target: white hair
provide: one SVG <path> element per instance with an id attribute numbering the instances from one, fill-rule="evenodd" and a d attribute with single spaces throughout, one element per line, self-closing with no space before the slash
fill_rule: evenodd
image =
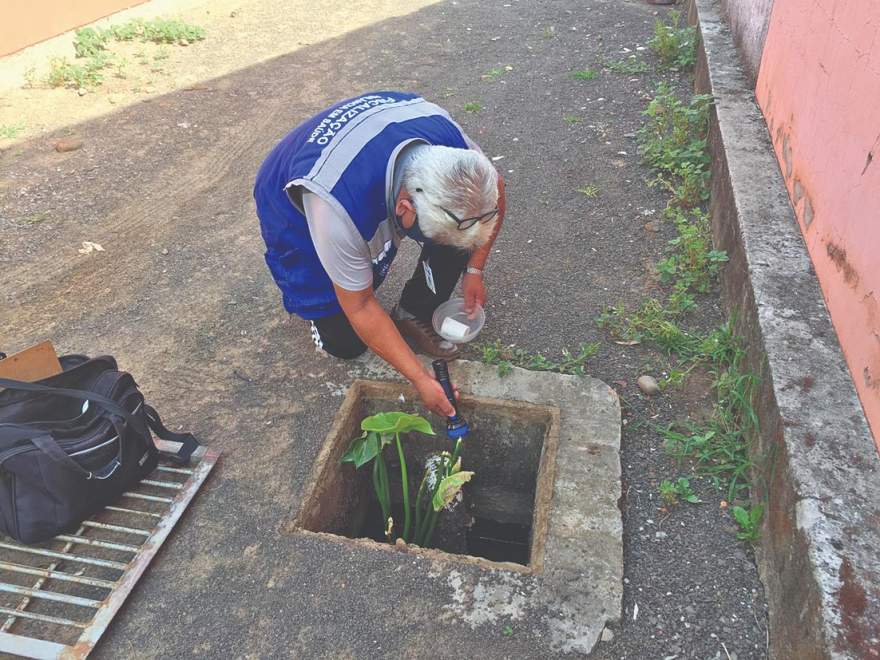
<path id="1" fill-rule="evenodd" d="M 419 151 L 403 173 L 402 184 L 412 199 L 418 215 L 418 222 L 424 235 L 440 243 L 450 245 L 469 250 L 479 247 L 488 241 L 498 220 L 497 216 L 488 222 L 478 222 L 466 230 L 459 230 L 456 222 L 446 213 L 445 209 L 461 219 L 480 216 L 498 208 L 498 173 L 486 156 L 474 150 L 432 145 Z"/>

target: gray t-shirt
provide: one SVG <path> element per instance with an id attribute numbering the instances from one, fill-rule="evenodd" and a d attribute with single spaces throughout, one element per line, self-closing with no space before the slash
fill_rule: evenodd
<path id="1" fill-rule="evenodd" d="M 372 287 L 373 277 L 371 246 L 364 240 L 350 218 L 341 214 L 317 194 L 304 190 L 302 194 L 302 204 L 316 252 L 323 267 L 334 284 L 347 291 L 361 291 Z M 429 146 L 423 143 L 414 143 L 404 148 L 398 155 L 394 166 L 392 188 L 392 199 L 396 200 L 400 190 L 402 175 L 407 164 L 420 150 Z M 377 249 L 387 249 L 391 243 L 398 244 L 403 237 L 394 226 L 393 235 L 379 237 L 382 244 Z M 469 148 L 481 151 L 478 145 L 465 136 Z"/>

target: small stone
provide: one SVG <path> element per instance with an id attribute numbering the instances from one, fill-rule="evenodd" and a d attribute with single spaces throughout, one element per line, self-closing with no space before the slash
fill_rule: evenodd
<path id="1" fill-rule="evenodd" d="M 659 387 L 657 381 L 652 377 L 648 375 L 643 375 L 638 378 L 637 383 L 640 390 L 645 394 L 651 396 L 659 392 Z"/>
<path id="2" fill-rule="evenodd" d="M 611 630 L 606 627 L 603 630 L 601 634 L 601 641 L 606 642 L 611 642 L 614 638 L 614 634 Z"/>
<path id="3" fill-rule="evenodd" d="M 655 222 L 649 222 L 644 225 L 644 229 L 647 231 L 654 232 L 659 232 L 659 228 Z"/>
<path id="4" fill-rule="evenodd" d="M 169 254 L 169 250 L 167 248 L 163 248 L 161 252 L 164 256 L 165 255 Z"/>
<path id="5" fill-rule="evenodd" d="M 404 539 L 400 538 L 397 538 L 395 542 L 395 546 L 398 548 L 404 549 L 408 546 L 407 545 Z"/>
<path id="6" fill-rule="evenodd" d="M 55 143 L 54 147 L 57 152 L 71 152 L 80 149 L 83 145 L 83 140 L 76 138 L 62 138 Z"/>
<path id="7" fill-rule="evenodd" d="M 80 96 L 84 96 L 87 94 L 87 90 L 81 88 L 77 90 L 77 94 Z"/>
<path id="8" fill-rule="evenodd" d="M 655 533 L 655 537 L 658 539 L 664 539 L 667 537 L 667 533 L 662 531 L 659 531 Z"/>
<path id="9" fill-rule="evenodd" d="M 182 46 L 187 46 L 189 45 L 189 41 L 186 39 L 182 39 L 179 41 L 179 45 Z"/>

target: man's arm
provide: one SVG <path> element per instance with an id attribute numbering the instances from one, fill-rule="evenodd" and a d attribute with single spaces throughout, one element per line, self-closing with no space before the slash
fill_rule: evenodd
<path id="1" fill-rule="evenodd" d="M 473 252 L 468 262 L 468 267 L 484 270 L 487 261 L 493 244 L 499 233 L 504 219 L 506 207 L 505 184 L 503 177 L 499 173 L 498 182 L 498 214 L 494 229 L 488 241 L 478 249 Z M 481 306 L 485 304 L 486 296 L 484 283 L 482 275 L 465 273 L 462 280 L 462 290 L 465 301 L 465 309 L 469 314 L 473 309 L 475 302 Z"/>
<path id="2" fill-rule="evenodd" d="M 401 336 L 394 322 L 376 299 L 371 287 L 360 291 L 349 291 L 333 285 L 340 305 L 355 331 L 364 343 L 374 352 L 390 364 L 412 383 L 426 407 L 436 414 L 443 416 L 450 416 L 454 414 L 454 410 L 447 400 L 440 384 L 422 364 Z"/>

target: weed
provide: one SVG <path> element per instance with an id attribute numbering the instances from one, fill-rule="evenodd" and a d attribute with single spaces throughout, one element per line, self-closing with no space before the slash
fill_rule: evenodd
<path id="1" fill-rule="evenodd" d="M 556 36 L 555 26 L 551 25 L 546 25 L 543 30 L 543 35 L 544 39 L 550 39 Z"/>
<path id="2" fill-rule="evenodd" d="M 571 76 L 576 80 L 591 80 L 595 79 L 598 75 L 598 71 L 591 69 L 585 69 L 581 70 L 572 71 Z"/>
<path id="3" fill-rule="evenodd" d="M 477 102 L 469 102 L 464 104 L 464 110 L 470 112 L 480 112 L 484 107 L 481 103 Z"/>
<path id="4" fill-rule="evenodd" d="M 505 636 L 512 636 L 514 632 L 512 626 L 508 625 L 503 628 L 502 633 Z"/>
<path id="5" fill-rule="evenodd" d="M 764 506 L 760 504 L 756 504 L 748 510 L 740 506 L 736 506 L 732 507 L 732 512 L 734 517 L 740 528 L 740 532 L 736 535 L 738 539 L 753 542 L 759 538 L 760 532 L 760 524 L 763 517 Z"/>
<path id="6" fill-rule="evenodd" d="M 15 124 L 0 124 L 0 139 L 14 139 L 25 129 L 25 125 L 22 123 L 17 123 Z"/>
<path id="7" fill-rule="evenodd" d="M 161 46 L 157 53 L 153 56 L 153 60 L 157 62 L 168 59 L 170 57 L 170 53 L 167 47 Z"/>
<path id="8" fill-rule="evenodd" d="M 693 491 L 687 478 L 681 477 L 674 481 L 668 480 L 663 480 L 659 486 L 659 491 L 664 503 L 668 506 L 672 506 L 678 503 L 679 499 L 694 504 L 703 502 Z"/>
<path id="9" fill-rule="evenodd" d="M 174 44 L 185 45 L 205 38 L 205 30 L 198 26 L 186 23 L 176 19 L 157 19 L 147 21 L 142 19 L 134 19 L 123 24 L 114 26 L 107 29 L 106 33 L 118 41 L 126 41 L 137 40 L 162 44 Z"/>
<path id="10" fill-rule="evenodd" d="M 372 461 L 372 478 L 373 488 L 381 508 L 388 541 L 393 543 L 395 530 L 392 514 L 392 500 L 388 475 L 383 452 L 387 445 L 395 444 L 400 465 L 402 496 L 404 515 L 404 527 L 399 537 L 408 542 L 414 542 L 423 547 L 429 547 L 439 514 L 456 499 L 464 484 L 470 480 L 474 473 L 461 470 L 461 460 L 462 438 L 458 439 L 452 453 L 444 452 L 429 459 L 415 499 L 415 504 L 411 504 L 409 475 L 400 437 L 402 433 L 416 431 L 429 435 L 435 435 L 429 422 L 420 416 L 401 412 L 384 412 L 367 417 L 361 423 L 362 435 L 353 440 L 340 462 L 354 464 L 356 470 Z"/>
<path id="11" fill-rule="evenodd" d="M 577 353 L 573 354 L 569 349 L 563 349 L 561 359 L 557 362 L 548 359 L 540 353 L 532 354 L 525 350 L 512 345 L 504 347 L 498 339 L 494 343 L 482 345 L 482 361 L 487 364 L 499 366 L 499 376 L 506 376 L 511 372 L 513 365 L 536 371 L 551 371 L 564 374 L 586 376 L 586 362 L 598 352 L 599 346 L 598 342 L 580 344 Z"/>
<path id="12" fill-rule="evenodd" d="M 572 125 L 578 124 L 582 122 L 582 118 L 572 115 L 563 115 L 563 119 L 567 124 Z"/>
<path id="13" fill-rule="evenodd" d="M 667 307 L 655 299 L 649 299 L 644 302 L 639 310 L 629 316 L 622 304 L 606 308 L 597 320 L 599 327 L 608 331 L 615 337 L 625 343 L 637 343 L 650 342 L 656 345 L 666 353 L 681 356 L 695 356 L 701 342 L 701 338 L 685 331 L 677 323 L 678 311 Z"/>
<path id="14" fill-rule="evenodd" d="M 100 71 L 107 65 L 107 59 L 105 55 L 98 55 L 88 58 L 83 64 L 75 64 L 63 57 L 59 58 L 53 58 L 50 62 L 50 70 L 45 82 L 52 87 L 64 87 L 76 89 L 80 89 L 99 86 L 103 81 L 103 75 Z"/>
<path id="15" fill-rule="evenodd" d="M 24 76 L 25 84 L 22 86 L 25 88 L 34 88 L 38 86 L 39 80 L 36 67 L 32 66 L 25 71 Z"/>
<path id="16" fill-rule="evenodd" d="M 708 120 L 712 97 L 708 95 L 694 95 L 686 105 L 677 97 L 666 82 L 658 84 L 655 96 L 649 103 L 643 114 L 649 119 L 638 132 L 637 139 L 644 161 L 663 174 L 682 177 L 689 168 L 691 176 L 708 177 L 702 173 L 708 169 L 709 159 L 707 147 Z"/>
<path id="17" fill-rule="evenodd" d="M 114 75 L 116 78 L 123 79 L 127 78 L 126 69 L 128 65 L 128 61 L 124 58 L 120 58 L 114 62 L 114 66 L 115 70 Z"/>
<path id="18" fill-rule="evenodd" d="M 660 429 L 668 452 L 680 461 L 687 459 L 693 461 L 698 472 L 710 476 L 718 487 L 726 488 L 728 499 L 732 500 L 749 485 L 749 473 L 753 466 L 750 456 L 750 439 L 758 426 L 757 416 L 751 403 L 756 385 L 756 377 L 744 369 L 745 351 L 740 340 L 733 334 L 732 323 L 728 321 L 701 341 L 698 351 L 689 358 L 691 363 L 706 362 L 710 364 L 716 401 L 711 419 L 700 426 L 690 423 L 675 425 Z"/>
<path id="19" fill-rule="evenodd" d="M 670 11 L 669 16 L 669 23 L 665 24 L 658 18 L 655 22 L 654 36 L 647 42 L 651 49 L 658 57 L 663 66 L 687 69 L 694 65 L 696 57 L 697 34 L 695 28 L 691 26 L 681 26 L 681 13 L 677 11 Z"/>
<path id="20" fill-rule="evenodd" d="M 82 63 L 72 63 L 65 58 L 55 58 L 50 61 L 50 70 L 45 82 L 52 87 L 65 87 L 79 89 L 99 86 L 105 78 L 101 70 L 114 63 L 116 78 L 126 78 L 125 69 L 128 63 L 123 59 L 115 62 L 107 47 L 110 40 L 121 41 L 138 40 L 144 42 L 185 45 L 205 38 L 205 32 L 202 28 L 177 20 L 155 19 L 148 21 L 141 19 L 134 19 L 125 23 L 104 29 L 82 28 L 76 31 L 73 43 L 77 61 L 82 59 Z M 142 64 L 146 63 L 146 56 L 141 49 L 135 55 Z M 162 51 L 154 57 L 157 61 L 168 57 L 167 52 Z"/>
<path id="21" fill-rule="evenodd" d="M 698 208 L 692 211 L 692 219 L 680 212 L 674 216 L 678 235 L 668 243 L 675 248 L 673 254 L 657 263 L 656 267 L 663 283 L 674 283 L 674 292 L 686 293 L 692 291 L 703 293 L 708 292 L 717 275 L 721 265 L 728 260 L 726 252 L 713 250 L 708 216 Z"/>
<path id="22" fill-rule="evenodd" d="M 49 218 L 49 212 L 37 212 L 23 218 L 23 223 L 29 226 L 35 226 L 42 223 Z"/>
<path id="23" fill-rule="evenodd" d="M 492 82 L 496 81 L 500 77 L 504 74 L 504 69 L 500 68 L 492 68 L 480 77 L 483 79 Z"/>
<path id="24" fill-rule="evenodd" d="M 585 186 L 578 189 L 577 191 L 589 198 L 594 198 L 598 197 L 600 191 L 598 187 L 592 184 L 590 184 Z"/>
<path id="25" fill-rule="evenodd" d="M 87 27 L 76 30 L 74 38 L 74 47 L 76 58 L 88 58 L 93 57 L 106 50 L 106 44 L 108 37 L 106 32 Z"/>
<path id="26" fill-rule="evenodd" d="M 626 75 L 638 75 L 649 72 L 649 68 L 647 63 L 633 55 L 629 58 L 612 61 L 605 61 L 603 65 L 611 72 Z"/>

